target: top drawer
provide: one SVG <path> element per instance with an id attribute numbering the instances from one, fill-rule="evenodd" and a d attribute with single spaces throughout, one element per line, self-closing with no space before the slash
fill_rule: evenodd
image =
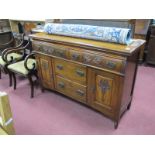
<path id="1" fill-rule="evenodd" d="M 52 43 L 41 42 L 37 41 L 33 41 L 32 47 L 33 45 L 33 50 L 46 54 L 55 56 L 63 58 L 67 58 L 68 56 L 68 48 L 65 48 L 64 46 L 52 44 Z"/>
<path id="2" fill-rule="evenodd" d="M 107 54 L 96 54 L 86 50 L 84 51 L 73 50 L 69 50 L 68 58 L 71 60 L 80 62 L 86 64 L 93 66 L 99 67 L 102 68 L 120 73 L 124 73 L 125 64 L 126 60 L 124 59 L 117 58 L 110 56 L 112 57 L 105 55 Z"/>
<path id="3" fill-rule="evenodd" d="M 54 59 L 54 69 L 56 74 L 69 79 L 70 80 L 74 80 L 72 81 L 77 82 L 83 85 L 86 85 L 86 67 L 81 65 L 69 62 L 59 59 Z"/>
<path id="4" fill-rule="evenodd" d="M 119 56 L 115 56 L 103 53 L 104 54 L 89 50 L 85 50 L 81 48 L 73 48 L 70 46 L 66 46 L 50 43 L 35 41 L 33 41 L 33 49 L 42 53 L 44 53 L 50 55 L 67 59 L 77 62 L 84 63 L 84 64 L 94 66 L 99 68 L 104 69 L 108 71 L 113 71 L 119 73 L 124 74 L 125 66 L 126 62 L 125 58 Z"/>

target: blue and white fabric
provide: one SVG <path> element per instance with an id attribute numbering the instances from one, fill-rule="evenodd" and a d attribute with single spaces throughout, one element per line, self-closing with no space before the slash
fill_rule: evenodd
<path id="1" fill-rule="evenodd" d="M 76 37 L 91 39 L 104 41 L 117 43 L 124 44 L 129 44 L 132 42 L 131 37 L 131 30 L 126 28 L 105 27 L 97 26 L 86 25 L 70 24 L 62 24 L 50 23 L 46 23 L 44 27 L 44 32 L 48 33 L 49 34 L 53 34 L 69 36 Z"/>

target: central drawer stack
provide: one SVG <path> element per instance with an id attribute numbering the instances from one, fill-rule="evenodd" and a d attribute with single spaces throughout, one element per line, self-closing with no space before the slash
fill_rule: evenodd
<path id="1" fill-rule="evenodd" d="M 60 92 L 81 102 L 85 103 L 86 101 L 86 67 L 81 65 L 70 62 L 60 59 L 54 58 L 53 61 L 54 65 L 55 79 L 55 89 Z"/>

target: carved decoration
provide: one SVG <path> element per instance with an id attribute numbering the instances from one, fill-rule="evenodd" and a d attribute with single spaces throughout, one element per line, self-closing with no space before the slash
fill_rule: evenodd
<path id="1" fill-rule="evenodd" d="M 87 63 L 91 61 L 91 57 L 90 56 L 85 54 L 83 57 L 84 58 L 84 62 Z"/>
<path id="2" fill-rule="evenodd" d="M 43 62 L 42 65 L 45 71 L 46 70 L 48 69 L 48 63 L 47 62 Z"/>
<path id="3" fill-rule="evenodd" d="M 99 64 L 102 60 L 103 59 L 99 56 L 96 56 L 93 60 L 93 61 L 95 64 Z"/>
<path id="4" fill-rule="evenodd" d="M 104 94 L 105 93 L 110 89 L 110 86 L 108 80 L 102 80 L 104 79 L 100 80 L 99 85 L 99 86 Z"/>
<path id="5" fill-rule="evenodd" d="M 106 67 L 108 67 L 110 69 L 115 69 L 116 65 L 116 63 L 111 61 L 107 61 L 106 63 Z"/>

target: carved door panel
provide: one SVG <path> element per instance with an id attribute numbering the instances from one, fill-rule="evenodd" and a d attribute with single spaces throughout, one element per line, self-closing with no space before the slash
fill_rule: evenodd
<path id="1" fill-rule="evenodd" d="M 52 62 L 52 58 L 46 56 L 40 55 L 36 55 L 37 62 L 38 68 L 38 74 L 41 80 L 42 84 L 45 88 L 53 89 L 54 87 L 53 75 Z"/>
<path id="2" fill-rule="evenodd" d="M 88 99 L 88 103 L 99 110 L 102 111 L 104 110 L 110 112 L 114 112 L 119 105 L 120 101 L 120 94 L 122 90 L 122 86 L 123 78 L 117 75 L 99 70 L 97 70 L 89 68 L 88 71 L 88 95 L 87 93 Z"/>

